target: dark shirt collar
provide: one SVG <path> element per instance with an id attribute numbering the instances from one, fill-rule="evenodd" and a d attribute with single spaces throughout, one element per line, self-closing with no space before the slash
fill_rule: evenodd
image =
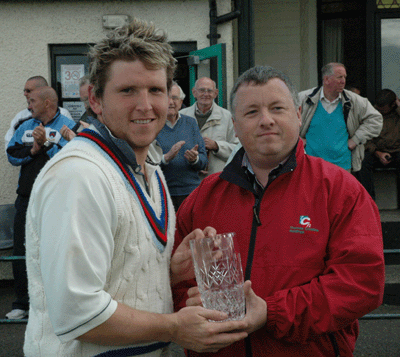
<path id="1" fill-rule="evenodd" d="M 266 188 L 277 178 L 281 175 L 288 172 L 292 172 L 297 166 L 296 155 L 297 148 L 298 142 L 288 157 L 269 173 L 267 186 L 263 187 L 256 177 L 252 168 L 250 162 L 246 153 L 244 153 L 242 163 L 242 168 L 245 172 L 250 182 L 253 186 L 253 188 L 257 195 L 260 196 Z"/>

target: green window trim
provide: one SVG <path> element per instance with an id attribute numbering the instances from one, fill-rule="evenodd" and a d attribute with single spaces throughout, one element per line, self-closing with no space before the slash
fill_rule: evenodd
<path id="1" fill-rule="evenodd" d="M 225 108 L 227 107 L 227 95 L 226 72 L 226 44 L 218 44 L 202 49 L 190 52 L 189 54 L 192 59 L 198 56 L 198 60 L 201 61 L 212 58 L 217 58 L 217 72 L 218 78 L 217 83 L 217 87 L 219 91 L 218 98 L 218 105 Z M 190 88 L 193 88 L 197 79 L 196 60 L 192 60 L 192 64 L 189 64 L 189 70 Z M 190 94 L 190 105 L 194 105 L 195 99 L 192 92 Z"/>

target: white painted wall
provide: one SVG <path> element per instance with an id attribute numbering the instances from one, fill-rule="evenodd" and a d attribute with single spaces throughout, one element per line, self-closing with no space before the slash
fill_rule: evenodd
<path id="1" fill-rule="evenodd" d="M 300 79 L 299 90 L 304 90 L 318 85 L 318 74 L 317 51 L 317 15 L 316 0 L 300 0 L 300 44 L 301 42 Z"/>
<path id="2" fill-rule="evenodd" d="M 316 0 L 254 0 L 255 38 L 255 65 L 269 65 L 281 70 L 288 75 L 299 90 L 305 89 L 316 84 L 318 76 L 317 71 L 317 64 L 316 5 Z"/>
<path id="3" fill-rule="evenodd" d="M 209 40 L 206 36 L 209 32 L 209 7 L 208 0 L 189 0 L 81 1 L 16 1 L 9 0 L 0 2 L 0 76 L 1 80 L 0 97 L 0 204 L 14 203 L 19 169 L 11 166 L 6 157 L 4 147 L 4 136 L 9 127 L 10 122 L 17 112 L 26 107 L 23 89 L 26 79 L 35 75 L 42 75 L 50 82 L 50 66 L 48 48 L 48 44 L 70 44 L 95 42 L 104 37 L 107 31 L 102 28 L 102 16 L 108 14 L 125 14 L 152 21 L 159 27 L 167 31 L 170 41 L 197 41 L 198 49 L 209 46 Z M 233 80 L 232 33 L 232 24 L 229 23 L 219 26 L 218 31 L 221 36 L 218 43 L 227 43 L 228 90 L 232 85 Z M 231 0 L 217 0 L 218 16 L 231 11 Z"/>

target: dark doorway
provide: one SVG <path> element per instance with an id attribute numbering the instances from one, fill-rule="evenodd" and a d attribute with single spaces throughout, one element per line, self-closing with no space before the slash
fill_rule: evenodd
<path id="1" fill-rule="evenodd" d="M 324 65 L 330 62 L 339 62 L 344 64 L 347 69 L 347 84 L 358 88 L 363 96 L 367 96 L 367 87 L 366 74 L 367 70 L 366 61 L 366 21 L 367 1 L 363 0 L 318 0 L 318 16 L 319 22 L 318 36 L 319 40 L 318 53 L 319 51 L 318 66 L 319 70 Z M 318 80 L 322 80 L 320 72 Z"/>
<path id="2" fill-rule="evenodd" d="M 194 42 L 172 42 L 170 43 L 174 50 L 174 56 L 177 60 L 177 67 L 174 78 L 186 95 L 183 103 L 185 107 L 190 105 L 190 95 L 191 91 L 189 77 L 189 67 L 187 61 L 190 52 L 197 49 L 197 42 L 193 41 Z"/>

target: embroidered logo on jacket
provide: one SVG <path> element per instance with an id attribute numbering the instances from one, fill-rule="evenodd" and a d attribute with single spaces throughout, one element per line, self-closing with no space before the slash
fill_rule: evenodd
<path id="1" fill-rule="evenodd" d="M 49 134 L 49 138 L 52 139 L 56 137 L 57 131 L 50 131 Z"/>
<path id="2" fill-rule="evenodd" d="M 299 221 L 299 227 L 291 226 L 289 231 L 292 233 L 298 233 L 303 234 L 307 231 L 315 232 L 319 232 L 319 230 L 314 228 L 312 228 L 311 219 L 309 216 L 300 216 Z"/>

